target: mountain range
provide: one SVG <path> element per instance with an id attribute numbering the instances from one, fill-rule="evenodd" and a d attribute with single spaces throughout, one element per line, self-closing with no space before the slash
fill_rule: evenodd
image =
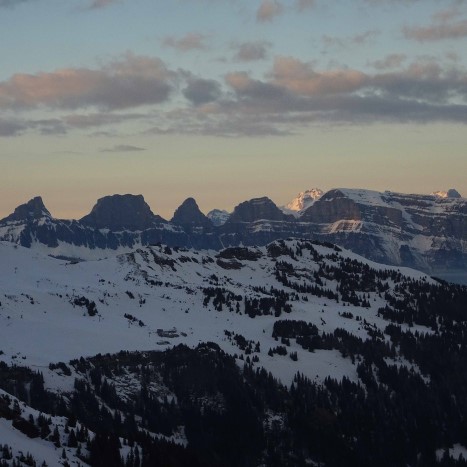
<path id="1" fill-rule="evenodd" d="M 128 251 L 136 247 L 160 243 L 172 246 L 219 250 L 231 246 L 262 246 L 276 239 L 293 237 L 328 241 L 342 246 L 372 260 L 387 264 L 411 267 L 450 279 L 467 280 L 467 201 L 454 190 L 430 195 L 405 194 L 357 189 L 334 189 L 324 193 L 316 189 L 303 193 L 283 211 L 267 197 L 256 198 L 240 203 L 231 214 L 219 210 L 206 216 L 201 212 L 193 197 L 185 200 L 169 222 L 153 212 L 141 195 L 113 195 L 100 198 L 89 214 L 78 220 L 63 220 L 54 218 L 44 205 L 41 198 L 37 197 L 16 208 L 12 214 L 0 221 L 0 239 L 38 250 L 54 256 L 81 259 L 102 258 L 114 253 Z M 291 214 L 290 205 L 300 209 Z"/>

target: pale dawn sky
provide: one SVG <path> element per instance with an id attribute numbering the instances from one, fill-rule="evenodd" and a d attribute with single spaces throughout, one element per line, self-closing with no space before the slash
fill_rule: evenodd
<path id="1" fill-rule="evenodd" d="M 184 199 L 193 195 L 204 213 L 213 208 L 229 209 L 249 198 L 266 195 L 279 205 L 287 203 L 300 191 L 310 188 L 356 187 L 417 193 L 454 188 L 467 197 L 467 0 L 0 0 L 0 219 L 33 196 L 41 195 L 55 218 L 79 218 L 88 212 L 98 197 L 116 193 L 142 193 L 154 212 L 168 218 Z"/>

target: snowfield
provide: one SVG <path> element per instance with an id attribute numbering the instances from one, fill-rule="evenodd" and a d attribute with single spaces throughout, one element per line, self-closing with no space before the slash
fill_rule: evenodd
<path id="1" fill-rule="evenodd" d="M 0 243 L 0 341 L 1 359 L 9 364 L 14 363 L 47 370 L 49 363 L 102 353 L 113 353 L 122 350 L 141 350 L 164 349 L 182 342 L 192 347 L 201 342 L 214 341 L 230 354 L 240 354 L 239 348 L 226 337 L 225 330 L 243 335 L 247 340 L 258 342 L 263 351 L 259 363 L 285 384 L 290 384 L 297 371 L 321 382 L 328 376 L 356 378 L 355 365 L 335 351 L 307 352 L 297 345 L 290 350 L 298 352 L 298 360 L 293 362 L 287 357 L 266 355 L 268 349 L 279 345 L 272 336 L 272 328 L 277 318 L 272 315 L 251 318 L 243 313 L 215 310 L 211 304 L 204 306 L 202 289 L 212 285 L 212 275 L 217 277 L 216 285 L 243 296 L 258 297 L 264 295 L 254 291 L 255 287 L 287 289 L 274 278 L 274 262 L 267 255 L 266 247 L 255 249 L 262 255 L 257 261 L 242 261 L 241 269 L 225 269 L 217 264 L 216 253 L 148 247 L 107 259 L 74 263 L 45 256 L 37 252 L 7 243 Z M 317 326 L 320 332 L 332 332 L 337 328 L 342 328 L 366 340 L 368 333 L 360 321 L 342 318 L 339 313 L 346 311 L 364 317 L 368 325 L 383 330 L 387 323 L 377 315 L 377 309 L 386 303 L 378 294 L 370 294 L 370 308 L 362 308 L 307 294 L 298 294 L 302 299 L 292 302 L 292 313 L 282 314 L 281 319 L 304 320 Z M 304 251 L 304 256 L 295 260 L 287 256 L 276 258 L 289 261 L 304 278 L 317 270 L 317 266 Z M 96 303 L 97 314 L 91 317 L 86 308 L 73 303 L 78 296 Z M 387 268 L 344 250 L 339 256 L 363 262 L 373 268 Z M 397 268 L 404 274 L 416 279 L 431 281 L 425 274 L 406 268 Z M 322 255 L 336 253 L 328 247 L 314 245 L 315 250 Z M 335 291 L 337 283 L 330 281 L 325 287 Z M 133 316 L 145 326 L 125 318 L 125 314 Z M 295 248 L 298 241 L 289 241 L 288 246 Z M 161 331 L 172 331 L 168 337 Z"/>

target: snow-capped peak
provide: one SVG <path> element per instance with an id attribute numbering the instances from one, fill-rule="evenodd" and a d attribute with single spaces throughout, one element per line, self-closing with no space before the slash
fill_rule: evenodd
<path id="1" fill-rule="evenodd" d="M 460 198 L 462 197 L 459 192 L 455 189 L 450 189 L 447 191 L 436 191 L 432 193 L 435 197 L 440 198 Z"/>
<path id="2" fill-rule="evenodd" d="M 215 226 L 219 226 L 224 224 L 228 219 L 230 215 L 229 211 L 217 209 L 212 209 L 207 215 L 207 216 Z"/>
<path id="3" fill-rule="evenodd" d="M 321 189 L 317 188 L 313 188 L 300 193 L 289 203 L 283 207 L 283 210 L 288 212 L 297 213 L 306 209 L 314 203 L 318 199 L 325 193 Z"/>

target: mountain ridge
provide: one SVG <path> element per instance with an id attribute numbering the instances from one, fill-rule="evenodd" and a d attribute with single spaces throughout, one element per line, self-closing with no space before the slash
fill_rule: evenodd
<path id="1" fill-rule="evenodd" d="M 370 259 L 389 264 L 413 267 L 437 274 L 456 272 L 467 275 L 467 200 L 463 198 L 444 198 L 432 195 L 417 195 L 344 188 L 329 190 L 302 212 L 299 218 L 285 214 L 268 197 L 256 198 L 239 204 L 225 220 L 214 225 L 199 209 L 194 198 L 187 199 L 177 211 L 181 214 L 168 221 L 153 213 L 142 195 L 116 195 L 102 198 L 88 215 L 79 220 L 60 220 L 52 218 L 39 197 L 17 208 L 13 214 L 0 221 L 0 239 L 14 242 L 23 246 L 38 248 L 55 256 L 86 258 L 104 257 L 118 251 L 122 252 L 139 246 L 160 243 L 176 246 L 219 250 L 223 247 L 245 245 L 264 245 L 276 239 L 292 237 L 316 239 L 337 243 Z"/>

